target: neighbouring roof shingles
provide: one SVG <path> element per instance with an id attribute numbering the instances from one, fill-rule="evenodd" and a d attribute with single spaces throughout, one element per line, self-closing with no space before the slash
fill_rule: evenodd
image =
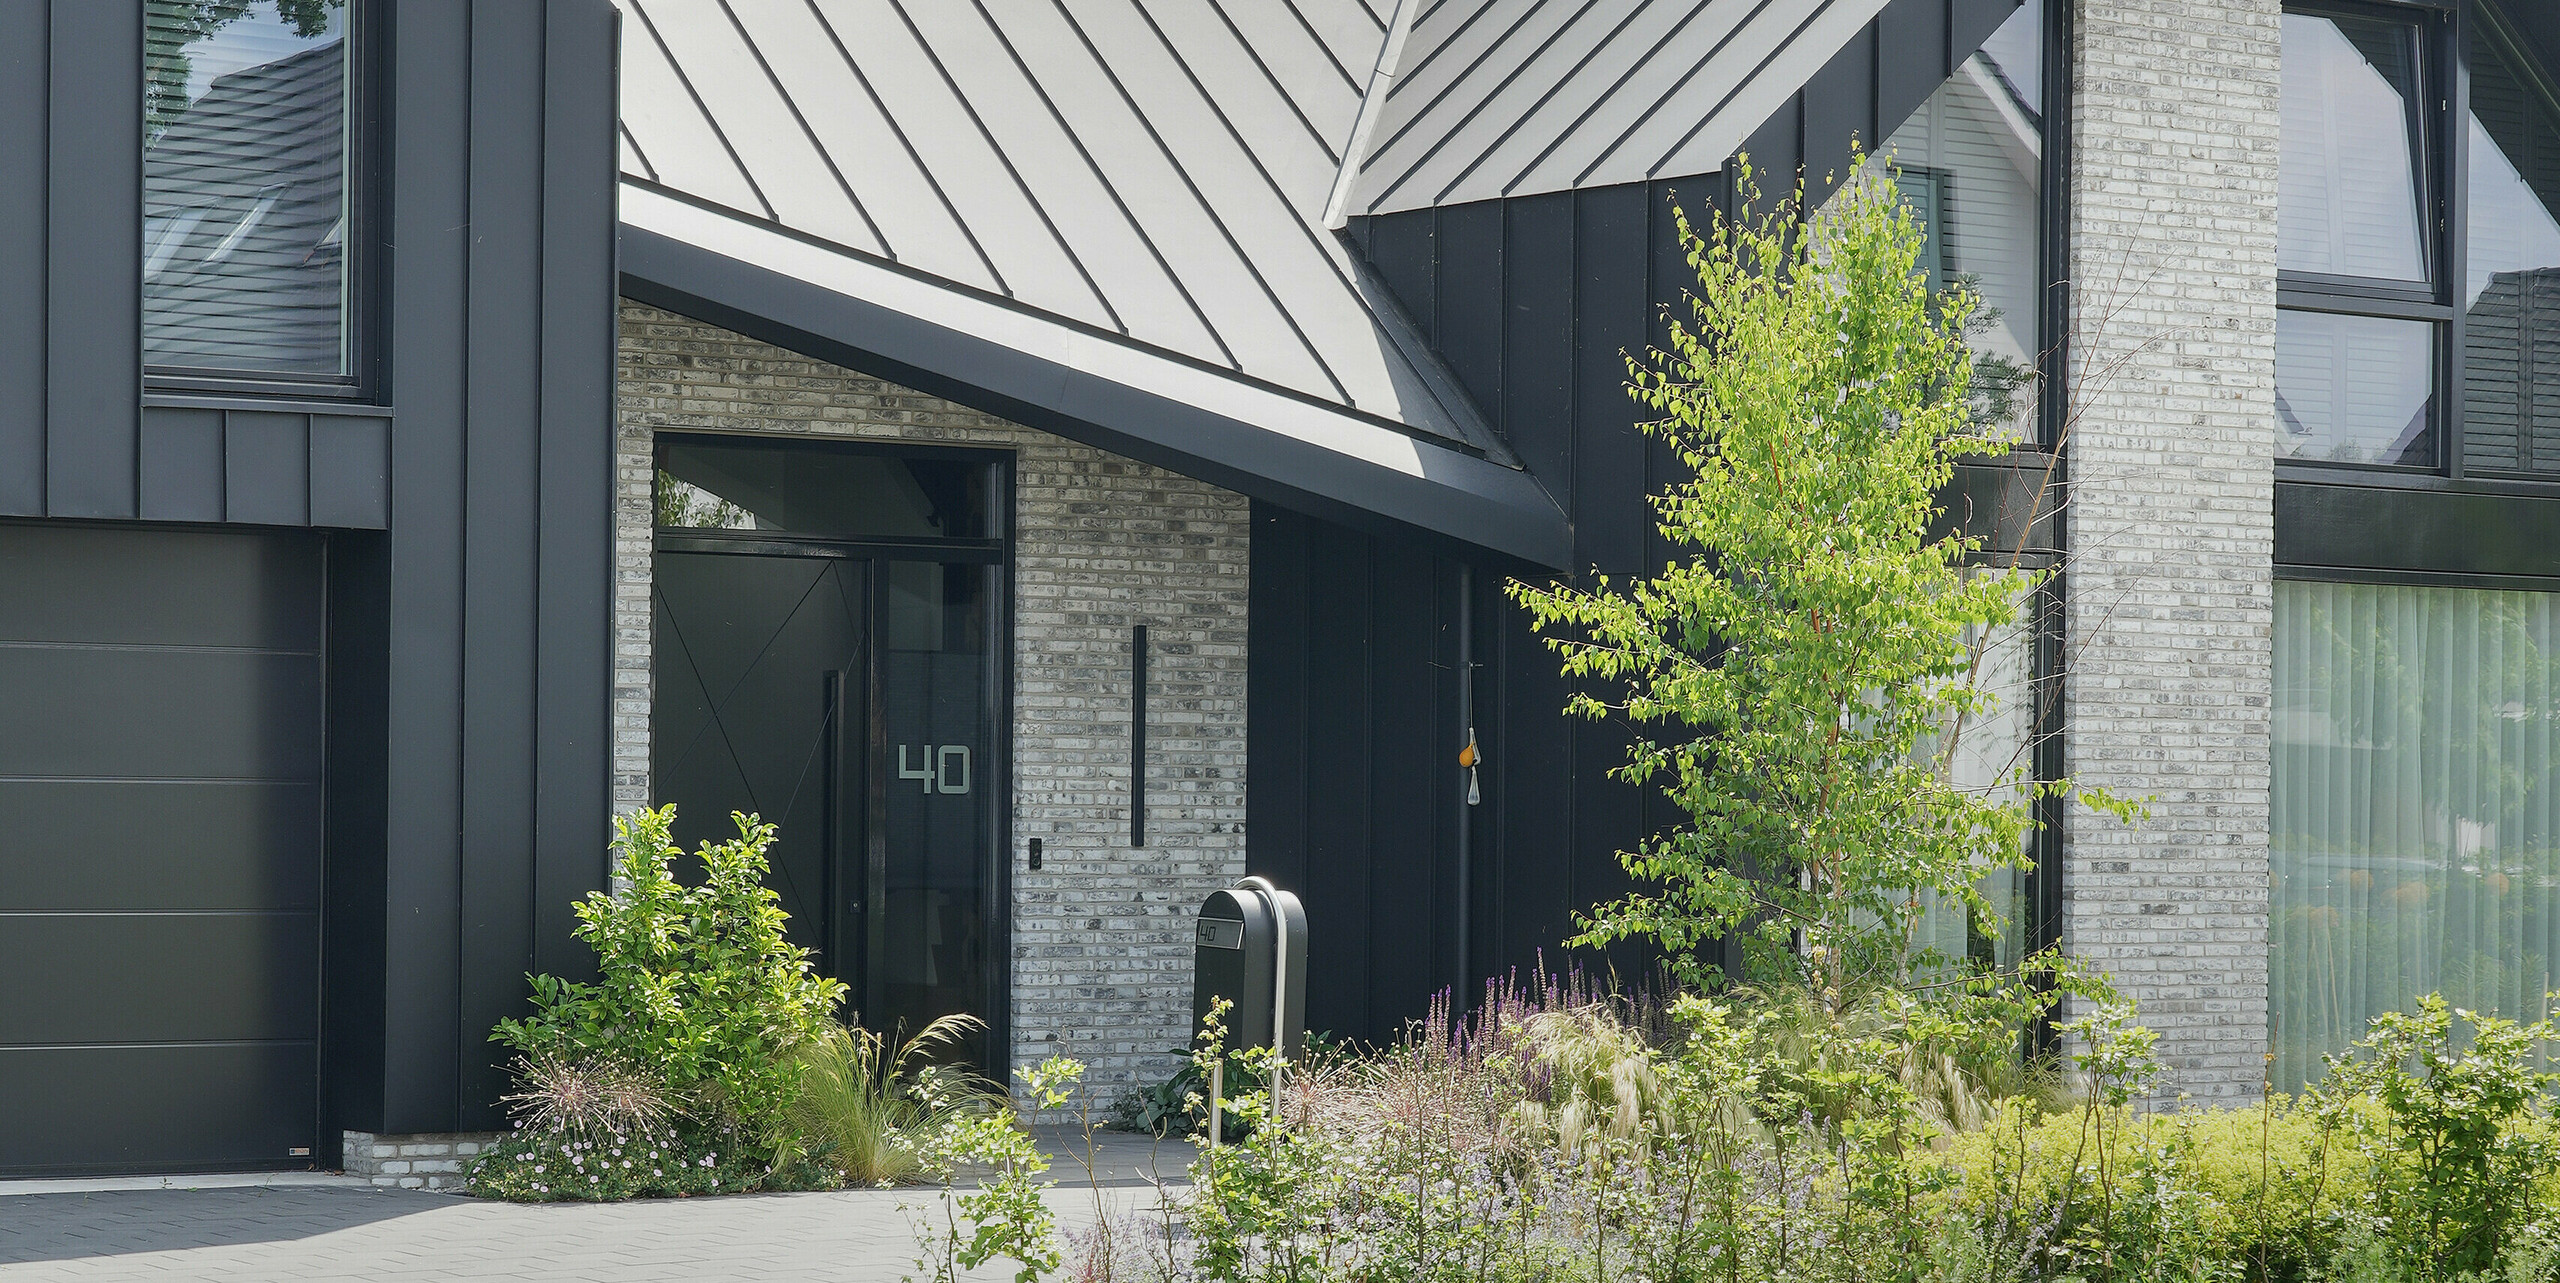
<path id="1" fill-rule="evenodd" d="M 1322 219 L 1392 14 L 1393 0 L 617 0 L 623 10 L 622 162 L 626 175 L 816 239 L 1414 431 L 1496 450 L 1479 417 L 1394 327 L 1347 248 Z"/>
<path id="2" fill-rule="evenodd" d="M 1419 6 L 1395 63 L 1344 213 L 1350 216 L 1716 172 L 1751 133 L 1885 7 L 1887 0 L 1406 0 Z"/>

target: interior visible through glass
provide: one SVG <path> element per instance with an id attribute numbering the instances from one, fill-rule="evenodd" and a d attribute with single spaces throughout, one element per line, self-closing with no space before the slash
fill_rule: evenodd
<path id="1" fill-rule="evenodd" d="M 2288 13 L 2282 17 L 2281 124 L 2279 195 L 2279 267 L 2285 271 L 2415 282 L 2428 281 L 2421 138 L 2418 114 L 2418 30 L 2406 23 Z"/>
<path id="2" fill-rule="evenodd" d="M 2024 5 L 1888 139 L 1879 156 L 1895 166 L 1898 184 L 1928 238 L 1922 260 L 1934 291 L 1958 282 L 1972 286 L 1983 302 L 1970 338 L 1979 356 L 1974 382 L 1980 410 L 1991 423 L 2025 437 L 2032 434 L 2032 381 L 2042 342 L 2042 5 Z"/>
<path id="3" fill-rule="evenodd" d="M 2560 206 L 2560 111 L 2536 84 L 2521 75 L 2497 43 L 2475 35 L 2471 42 L 2471 85 L 2463 449 L 2466 464 L 2480 470 L 2549 471 L 2560 469 L 2560 225 L 2552 211 Z"/>
<path id="4" fill-rule="evenodd" d="M 2440 990 L 2457 1007 L 2531 1018 L 2543 1013 L 2544 995 L 2560 984 L 2560 863 L 2553 847 L 2560 811 L 2553 775 L 2555 741 L 2560 735 L 2560 596 L 2544 593 L 2388 585 L 2278 582 L 2275 600 L 2270 955 L 2275 1088 L 2291 1091 L 2320 1076 L 2322 1058 L 2361 1036 L 2368 1019 Z"/>
<path id="5" fill-rule="evenodd" d="M 2426 322 L 2281 309 L 2278 313 L 2276 383 L 2280 455 L 2291 458 L 2349 463 L 2426 466 L 2434 463 L 2433 411 L 2436 325 Z"/>
<path id="6" fill-rule="evenodd" d="M 346 0 L 274 0 L 270 3 L 209 4 L 188 0 L 146 0 L 143 287 L 145 360 L 149 365 L 285 376 L 345 376 L 350 372 L 346 93 L 348 73 Z"/>

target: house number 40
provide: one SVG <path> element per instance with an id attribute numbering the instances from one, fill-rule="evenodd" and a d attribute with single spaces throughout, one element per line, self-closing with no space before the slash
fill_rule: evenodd
<path id="1" fill-rule="evenodd" d="M 971 751 L 966 745 L 923 745 L 922 765 L 914 767 L 909 766 L 909 746 L 901 743 L 898 747 L 898 778 L 920 780 L 922 792 L 957 795 L 969 793 L 971 786 Z"/>

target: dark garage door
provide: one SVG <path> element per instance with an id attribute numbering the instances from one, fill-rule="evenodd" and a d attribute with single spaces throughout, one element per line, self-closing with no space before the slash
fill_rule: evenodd
<path id="1" fill-rule="evenodd" d="M 314 1145 L 321 831 L 321 544 L 303 535 L 0 525 L 0 1173 L 288 1166 Z"/>

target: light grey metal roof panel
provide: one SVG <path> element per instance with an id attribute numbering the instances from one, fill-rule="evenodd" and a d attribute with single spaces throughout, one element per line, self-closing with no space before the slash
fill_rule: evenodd
<path id="1" fill-rule="evenodd" d="M 1085 325 L 1497 456 L 1503 447 L 1426 347 L 1362 288 L 1353 251 L 1321 223 L 1390 13 L 1383 0 L 617 0 L 627 14 L 626 171 L 688 196 Z"/>
<path id="2" fill-rule="evenodd" d="M 644 21 L 626 23 L 622 48 L 621 114 L 624 127 L 640 151 L 647 154 L 655 180 L 744 211 L 771 213 L 734 160 L 727 145 L 702 112 L 651 26 Z"/>
<path id="3" fill-rule="evenodd" d="M 800 113 L 831 164 L 843 173 L 844 157 L 857 161 L 864 208 L 892 260 L 916 264 L 977 288 L 1000 289 L 990 259 L 949 207 L 947 198 L 886 109 L 873 86 L 838 51 L 838 35 L 815 8 L 803 5 L 750 4 L 732 7 L 786 95 L 795 103 L 824 104 L 824 109 Z"/>
<path id="4" fill-rule="evenodd" d="M 1885 6 L 1888 0 L 1642 0 L 1586 4 L 1563 0 L 1444 0 L 1421 13 L 1392 73 L 1374 93 L 1384 94 L 1368 153 L 1357 158 L 1343 217 L 1711 172 Z"/>
<path id="5" fill-rule="evenodd" d="M 777 221 L 868 252 L 886 252 L 886 242 L 812 138 L 807 124 L 775 82 L 758 50 L 739 35 L 726 8 L 715 0 L 662 1 L 639 9 L 666 47 L 679 51 L 686 81 L 713 121 L 757 122 L 754 128 L 723 129 L 725 139 Z"/>

